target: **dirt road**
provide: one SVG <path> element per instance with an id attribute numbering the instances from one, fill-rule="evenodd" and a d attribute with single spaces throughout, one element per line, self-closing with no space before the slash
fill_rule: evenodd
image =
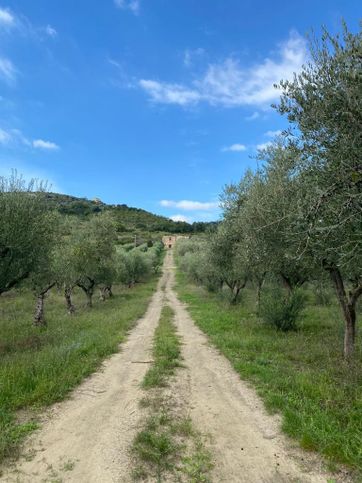
<path id="1" fill-rule="evenodd" d="M 163 274 L 146 314 L 138 323 L 119 352 L 105 362 L 102 370 L 89 378 L 75 390 L 68 401 L 55 405 L 50 411 L 42 428 L 30 438 L 24 450 L 24 455 L 16 465 L 5 470 L 0 480 L 6 482 L 32 482 L 57 481 L 85 483 L 131 482 L 132 462 L 128 452 L 140 422 L 141 414 L 138 403 L 142 396 L 140 384 L 149 365 L 141 362 L 150 359 L 153 334 L 158 322 L 165 295 L 175 312 L 178 330 L 183 340 L 183 355 L 186 367 L 178 372 L 179 384 L 182 388 L 180 396 L 188 406 L 191 418 L 199 431 L 210 435 L 210 448 L 215 464 L 212 476 L 212 482 L 256 482 L 327 482 L 327 475 L 318 470 L 318 463 L 297 449 L 280 432 L 278 418 L 266 414 L 260 400 L 249 386 L 240 380 L 226 359 L 210 346 L 204 334 L 198 330 L 173 290 L 174 272 L 172 252 L 168 252 L 165 261 Z"/>

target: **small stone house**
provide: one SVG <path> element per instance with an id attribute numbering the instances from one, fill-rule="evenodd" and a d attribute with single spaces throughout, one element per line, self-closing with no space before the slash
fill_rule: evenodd
<path id="1" fill-rule="evenodd" d="M 162 241 L 166 249 L 172 249 L 174 246 L 176 242 L 177 238 L 177 236 L 173 235 L 166 235 L 168 236 L 163 236 Z"/>

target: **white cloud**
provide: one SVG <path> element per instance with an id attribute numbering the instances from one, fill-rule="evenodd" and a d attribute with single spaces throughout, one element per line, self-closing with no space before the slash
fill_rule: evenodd
<path id="1" fill-rule="evenodd" d="M 119 8 L 124 10 L 128 10 L 135 14 L 136 16 L 139 12 L 140 8 L 140 1 L 138 0 L 114 0 L 115 5 Z"/>
<path id="2" fill-rule="evenodd" d="M 275 59 L 266 58 L 261 62 L 248 67 L 241 65 L 239 61 L 230 57 L 219 63 L 209 65 L 207 70 L 202 77 L 194 81 L 189 85 L 161 82 L 154 80 L 144 79 L 139 82 L 140 87 L 147 92 L 153 102 L 169 104 L 177 104 L 183 106 L 206 102 L 214 106 L 233 107 L 252 105 L 263 107 L 274 101 L 279 97 L 279 91 L 273 86 L 282 79 L 291 79 L 294 72 L 298 72 L 307 59 L 306 41 L 297 33 L 292 31 L 288 40 L 278 46 L 278 51 Z"/>
<path id="3" fill-rule="evenodd" d="M 11 10 L 5 9 L 0 7 L 0 27 L 10 28 L 14 26 L 15 24 L 15 19 L 14 15 L 9 11 Z"/>
<path id="4" fill-rule="evenodd" d="M 47 35 L 53 38 L 57 37 L 58 33 L 56 29 L 53 27 L 49 25 L 48 24 L 45 28 L 45 31 Z"/>
<path id="5" fill-rule="evenodd" d="M 241 152 L 247 150 L 247 147 L 243 144 L 235 143 L 237 144 L 233 144 L 227 147 L 222 148 L 221 152 Z"/>
<path id="6" fill-rule="evenodd" d="M 12 139 L 12 137 L 10 133 L 0 128 L 0 144 L 2 145 L 6 145 L 10 143 Z"/>
<path id="7" fill-rule="evenodd" d="M 264 135 L 268 137 L 275 138 L 273 137 L 279 136 L 283 133 L 282 132 L 281 130 L 271 130 L 267 131 Z"/>
<path id="8" fill-rule="evenodd" d="M 139 85 L 150 95 L 152 101 L 157 103 L 176 104 L 183 106 L 197 103 L 201 100 L 199 92 L 185 88 L 181 85 L 175 84 L 162 83 L 152 80 L 142 80 L 139 81 Z"/>
<path id="9" fill-rule="evenodd" d="M 187 211 L 195 211 L 197 210 L 202 211 L 206 211 L 213 210 L 219 207 L 219 202 L 203 202 L 187 200 L 176 201 L 172 200 L 161 200 L 160 203 L 161 206 L 169 208 L 176 208 Z"/>
<path id="10" fill-rule="evenodd" d="M 14 65 L 13 64 L 10 60 L 4 57 L 0 57 L 0 79 L 2 79 L 8 83 L 11 84 L 15 82 L 16 78 L 16 74 L 17 72 Z"/>
<path id="11" fill-rule="evenodd" d="M 259 144 L 256 146 L 257 150 L 264 150 L 271 146 L 273 143 L 270 141 L 267 142 Z"/>
<path id="12" fill-rule="evenodd" d="M 0 144 L 6 146 L 4 145 L 14 148 L 21 146 L 25 146 L 30 148 L 47 150 L 54 151 L 60 149 L 58 145 L 52 142 L 39 139 L 31 140 L 24 135 L 20 130 L 16 129 L 11 129 L 7 130 L 0 128 Z"/>
<path id="13" fill-rule="evenodd" d="M 39 149 L 51 151 L 59 150 L 59 146 L 53 142 L 47 141 L 45 141 L 41 139 L 36 139 L 38 140 L 33 140 L 32 145 L 34 148 Z"/>
<path id="14" fill-rule="evenodd" d="M 10 147 L 15 144 L 25 144 L 26 142 L 27 141 L 19 130 L 15 129 L 6 130 L 2 128 L 0 128 L 0 143 L 4 146 L 10 146 Z"/>
<path id="15" fill-rule="evenodd" d="M 192 221 L 193 220 L 189 217 L 185 216 L 181 214 L 177 214 L 170 217 L 170 219 L 176 222 L 184 222 L 191 223 Z"/>

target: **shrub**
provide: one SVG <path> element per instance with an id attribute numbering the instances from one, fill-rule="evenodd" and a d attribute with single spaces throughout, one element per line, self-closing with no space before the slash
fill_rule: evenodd
<path id="1" fill-rule="evenodd" d="M 299 321 L 301 317 L 301 313 L 305 306 L 306 299 L 304 294 L 299 290 L 294 290 L 288 297 L 283 293 L 281 289 L 274 289 L 264 295 L 260 308 L 260 315 L 264 322 L 274 326 L 279 330 L 285 332 L 293 330 L 297 330 Z"/>

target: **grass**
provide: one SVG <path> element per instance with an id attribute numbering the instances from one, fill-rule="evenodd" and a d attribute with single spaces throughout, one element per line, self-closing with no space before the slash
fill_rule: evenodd
<path id="1" fill-rule="evenodd" d="M 177 368 L 181 367 L 181 342 L 173 322 L 174 312 L 169 306 L 165 306 L 162 311 L 158 327 L 155 332 L 153 352 L 154 362 L 146 374 L 141 386 L 148 391 L 148 395 L 141 402 L 141 407 L 147 408 L 148 412 L 142 428 L 135 437 L 132 450 L 137 462 L 134 472 L 134 480 L 147 480 L 151 477 L 163 482 L 163 477 L 172 475 L 176 477 L 177 481 L 184 481 L 181 476 L 186 477 L 188 482 L 201 483 L 209 481 L 208 474 L 212 466 L 209 452 L 205 449 L 202 435 L 194 429 L 191 420 L 177 405 L 176 395 L 172 394 L 165 395 L 164 390 L 170 381 L 170 377 L 174 375 Z"/>
<path id="2" fill-rule="evenodd" d="M 315 305 L 309 292 L 309 302 L 298 331 L 283 333 L 261 322 L 255 314 L 255 295 L 253 289 L 245 289 L 240 306 L 230 306 L 219 294 L 211 294 L 189 282 L 183 273 L 177 273 L 177 289 L 181 300 L 187 303 L 191 314 L 197 325 L 208 335 L 210 340 L 230 361 L 242 378 L 251 381 L 271 412 L 280 412 L 283 417 L 283 430 L 298 441 L 304 449 L 316 451 L 327 457 L 331 465 L 341 462 L 356 470 L 357 478 L 362 476 L 362 353 L 360 343 L 353 364 L 345 363 L 342 356 L 343 340 L 343 325 L 338 307 L 333 302 L 330 306 Z"/>
<path id="3" fill-rule="evenodd" d="M 81 293 L 75 292 L 74 301 L 78 309 L 77 313 L 71 317 L 66 314 L 63 298 L 56 291 L 52 292 L 46 301 L 46 316 L 48 323 L 48 329 L 40 329 L 32 326 L 32 316 L 34 309 L 34 299 L 28 291 L 10 293 L 0 299 L 0 461 L 8 456 L 16 456 L 19 445 L 26 435 L 37 427 L 36 416 L 39 409 L 61 400 L 78 384 L 87 376 L 96 370 L 105 358 L 118 350 L 118 346 L 123 340 L 138 318 L 142 316 L 156 287 L 156 276 L 148 282 L 136 285 L 132 290 L 115 286 L 113 298 L 101 303 L 95 296 L 93 309 L 84 309 L 85 301 Z"/>
<path id="4" fill-rule="evenodd" d="M 165 306 L 162 311 L 158 327 L 155 332 L 153 354 L 154 358 L 154 362 L 148 371 L 142 383 L 142 387 L 146 388 L 165 386 L 168 377 L 174 374 L 176 368 L 180 366 L 180 361 L 181 357 L 180 352 L 180 342 L 175 330 L 172 320 L 174 316 L 174 313 L 170 306 Z"/>

